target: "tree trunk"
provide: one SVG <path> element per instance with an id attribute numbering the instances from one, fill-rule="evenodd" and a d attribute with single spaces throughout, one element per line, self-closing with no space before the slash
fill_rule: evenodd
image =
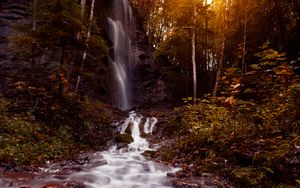
<path id="1" fill-rule="evenodd" d="M 32 26 L 32 30 L 35 31 L 36 31 L 36 12 L 37 4 L 37 0 L 33 0 L 33 13 L 32 17 L 33 15 Z"/>
<path id="2" fill-rule="evenodd" d="M 37 0 L 33 0 L 32 9 L 33 7 L 32 18 L 32 32 L 35 32 L 36 30 L 36 14 Z M 32 67 L 34 67 L 36 62 L 35 62 L 36 46 L 35 42 L 32 42 L 32 58 L 31 56 Z"/>
<path id="3" fill-rule="evenodd" d="M 196 7 L 194 7 L 193 23 L 192 34 L 192 56 L 193 72 L 193 99 L 194 103 L 196 103 L 197 93 L 197 82 L 196 65 L 196 47 L 195 43 L 196 37 L 195 38 L 196 34 L 196 27 L 195 29 L 196 23 Z"/>
<path id="4" fill-rule="evenodd" d="M 32 41 L 31 46 L 31 67 L 33 73 L 35 68 L 36 62 L 36 42 L 34 41 Z M 36 30 L 36 12 L 37 0 L 33 0 L 32 5 L 32 32 L 33 34 Z M 34 81 L 34 74 L 30 74 L 29 79 L 32 81 Z"/>
<path id="5" fill-rule="evenodd" d="M 219 88 L 220 82 L 222 75 L 223 65 L 225 57 L 225 53 L 226 37 L 227 32 L 229 23 L 228 24 L 229 12 L 230 4 L 231 4 L 230 0 L 226 0 L 225 12 L 224 23 L 224 30 L 222 34 L 222 39 L 221 50 L 220 59 L 217 68 L 217 72 L 215 85 L 213 91 L 212 96 L 214 99 L 217 95 Z"/>
<path id="6" fill-rule="evenodd" d="M 86 0 L 81 0 L 81 18 L 83 21 L 84 12 L 86 4 Z M 78 41 L 80 38 L 80 34 L 82 33 L 78 32 L 76 37 Z"/>
<path id="7" fill-rule="evenodd" d="M 244 10 L 244 28 L 243 41 L 243 45 L 242 60 L 242 72 L 244 75 L 247 71 L 247 67 L 245 62 L 246 48 L 247 32 L 247 3 L 248 5 L 247 0 L 245 1 Z"/>
<path id="8" fill-rule="evenodd" d="M 84 13 L 86 4 L 86 0 L 81 0 L 80 7 L 81 5 L 81 21 L 83 21 Z M 68 79 L 71 79 L 71 75 L 74 69 L 74 60 L 73 62 L 72 60 L 71 65 L 68 71 L 67 76 Z M 81 34 L 81 32 L 78 32 L 76 36 L 76 39 L 79 40 L 80 40 Z"/>
<path id="9" fill-rule="evenodd" d="M 86 48 L 83 54 L 82 61 L 80 68 L 78 78 L 77 76 L 77 81 L 75 89 L 75 93 L 77 93 L 78 92 L 81 80 L 81 73 L 83 70 L 84 64 L 86 60 L 87 56 L 87 52 L 88 44 L 89 41 L 91 36 L 92 22 L 94 14 L 94 10 L 95 0 L 92 0 L 90 15 L 89 22 L 88 30 L 86 40 Z"/>
<path id="10" fill-rule="evenodd" d="M 205 18 L 205 34 L 204 38 L 205 36 L 204 52 L 204 57 L 205 55 L 204 61 L 205 73 L 208 69 L 208 58 L 209 60 L 207 51 L 208 49 L 208 19 L 207 10 L 206 8 L 205 15 L 206 13 Z M 205 0 L 205 5 L 207 8 L 208 4 L 207 0 Z"/>

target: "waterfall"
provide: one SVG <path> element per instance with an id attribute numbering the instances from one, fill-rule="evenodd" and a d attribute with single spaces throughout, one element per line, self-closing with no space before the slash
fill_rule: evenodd
<path id="1" fill-rule="evenodd" d="M 129 4 L 128 0 L 112 0 L 113 8 L 113 15 L 107 19 L 108 21 L 108 25 L 109 37 L 112 42 L 113 48 L 113 53 L 110 58 L 111 79 L 112 79 L 110 84 L 112 96 L 112 103 L 117 107 L 123 110 L 126 110 L 130 108 L 132 104 L 131 100 L 131 69 L 133 61 L 132 48 L 130 36 L 131 38 L 133 30 L 133 25 L 132 10 Z"/>

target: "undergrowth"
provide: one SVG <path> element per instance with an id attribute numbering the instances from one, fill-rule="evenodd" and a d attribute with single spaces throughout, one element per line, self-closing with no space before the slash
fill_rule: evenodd
<path id="1" fill-rule="evenodd" d="M 209 172 L 218 173 L 230 179 L 236 184 L 241 187 L 295 187 L 300 186 L 300 173 L 299 168 L 300 148 L 300 104 L 299 98 L 300 90 L 300 85 L 294 84 L 265 101 L 261 102 L 236 100 L 230 104 L 219 102 L 224 100 L 224 98 L 220 98 L 214 102 L 207 100 L 202 100 L 194 105 L 186 98 L 186 105 L 176 109 L 178 113 L 177 117 L 173 118 L 172 127 L 175 131 L 173 131 L 173 136 L 180 137 L 174 145 L 161 148 L 158 154 L 162 160 L 174 163 L 186 164 L 190 166 L 194 166 L 191 171 L 193 175 L 201 175 L 204 171 Z"/>
<path id="2" fill-rule="evenodd" d="M 26 94 L 16 96 L 13 100 L 0 95 L 0 164 L 12 164 L 20 166 L 34 165 L 38 165 L 42 164 L 46 161 L 54 161 L 66 159 L 70 159 L 81 151 L 98 149 L 112 138 L 109 124 L 113 121 L 112 111 L 108 110 L 108 106 L 96 101 L 88 100 L 90 99 L 80 100 L 70 94 L 63 97 L 57 97 L 49 94 L 45 95 L 33 95 L 24 93 Z"/>

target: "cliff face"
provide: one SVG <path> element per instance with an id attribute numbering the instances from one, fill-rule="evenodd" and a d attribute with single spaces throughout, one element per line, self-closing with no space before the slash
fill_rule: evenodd
<path id="1" fill-rule="evenodd" d="M 9 58 L 9 54 L 7 50 L 8 46 L 8 42 L 6 37 L 12 32 L 12 25 L 17 22 L 20 22 L 25 21 L 28 17 L 28 13 L 26 12 L 27 6 L 27 0 L 2 0 L 0 3 L 0 61 L 4 60 Z"/>
<path id="2" fill-rule="evenodd" d="M 143 28 L 136 27 L 135 32 L 135 36 L 133 37 L 134 49 L 134 54 L 135 60 L 133 70 L 134 95 L 137 103 L 156 103 L 166 99 L 167 97 L 166 86 L 165 82 L 161 78 L 159 70 L 159 65 L 155 60 L 153 55 L 154 49 L 148 42 L 148 37 L 143 29 Z"/>
<path id="3" fill-rule="evenodd" d="M 14 32 L 12 28 L 15 23 L 26 21 L 28 17 L 28 13 L 26 12 L 27 6 L 27 0 L 1 0 L 0 3 L 0 90 L 1 90 L 5 87 L 4 84 L 7 78 L 6 73 L 7 70 L 10 70 L 14 68 L 12 67 L 16 67 L 20 66 L 16 62 L 12 63 L 16 57 L 9 51 L 8 46 L 9 48 L 9 43 L 7 37 L 13 32 Z"/>
<path id="4" fill-rule="evenodd" d="M 145 32 L 141 26 L 141 23 L 135 13 L 135 27 L 133 35 L 131 37 L 133 45 L 133 52 L 134 58 L 132 75 L 133 83 L 133 94 L 134 104 L 147 103 L 154 103 L 166 99 L 166 90 L 165 83 L 160 78 L 158 66 L 154 59 L 153 54 L 154 49 L 148 42 L 148 38 Z M 28 22 L 29 15 L 27 11 L 28 4 L 32 1 L 26 0 L 2 0 L 0 3 L 0 90 L 4 88 L 3 84 L 7 78 L 5 76 L 5 71 L 10 69 L 13 65 L 15 67 L 26 66 L 17 61 L 17 56 L 12 54 L 8 49 L 9 45 L 7 38 L 13 31 L 12 27 L 15 23 Z M 93 97 L 104 99 L 102 100 L 109 102 L 108 91 L 109 91 L 108 87 L 110 83 L 110 76 L 107 71 L 108 63 L 107 58 L 105 58 L 97 61 L 101 63 L 101 77 L 94 78 L 93 84 L 83 80 L 83 86 L 88 93 L 84 93 Z M 111 13 L 111 0 L 101 0 L 96 1 L 95 14 L 99 23 L 103 29 L 103 34 L 108 44 L 110 43 L 108 39 L 109 34 L 107 28 L 107 18 Z M 86 2 L 89 6 L 89 0 Z M 99 85 L 99 87 L 93 86 L 95 85 Z"/>

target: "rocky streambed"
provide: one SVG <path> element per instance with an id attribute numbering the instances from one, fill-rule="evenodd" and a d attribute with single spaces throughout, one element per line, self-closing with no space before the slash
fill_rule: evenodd
<path id="1" fill-rule="evenodd" d="M 154 157 L 148 154 L 157 152 L 155 150 L 160 147 L 160 144 L 165 145 L 173 145 L 172 140 L 165 138 L 164 133 L 168 127 L 169 119 L 171 111 L 166 110 L 158 113 L 153 111 L 145 113 L 145 118 L 141 115 L 131 112 L 126 120 L 114 125 L 124 135 L 129 133 L 133 140 L 130 144 L 120 141 L 112 145 L 105 151 L 100 152 L 82 153 L 72 160 L 55 163 L 49 162 L 42 167 L 34 168 L 23 168 L 12 165 L 2 165 L 0 169 L 1 170 L 0 179 L 0 187 L 47 188 L 59 188 L 63 187 L 70 188 L 92 188 L 105 187 L 109 188 L 120 187 L 139 187 L 144 188 L 179 187 L 177 188 L 204 187 L 210 188 L 219 187 L 231 187 L 223 180 L 217 176 L 206 173 L 196 177 L 188 170 L 192 166 L 183 166 L 179 164 L 167 164 L 162 162 L 159 156 Z"/>

